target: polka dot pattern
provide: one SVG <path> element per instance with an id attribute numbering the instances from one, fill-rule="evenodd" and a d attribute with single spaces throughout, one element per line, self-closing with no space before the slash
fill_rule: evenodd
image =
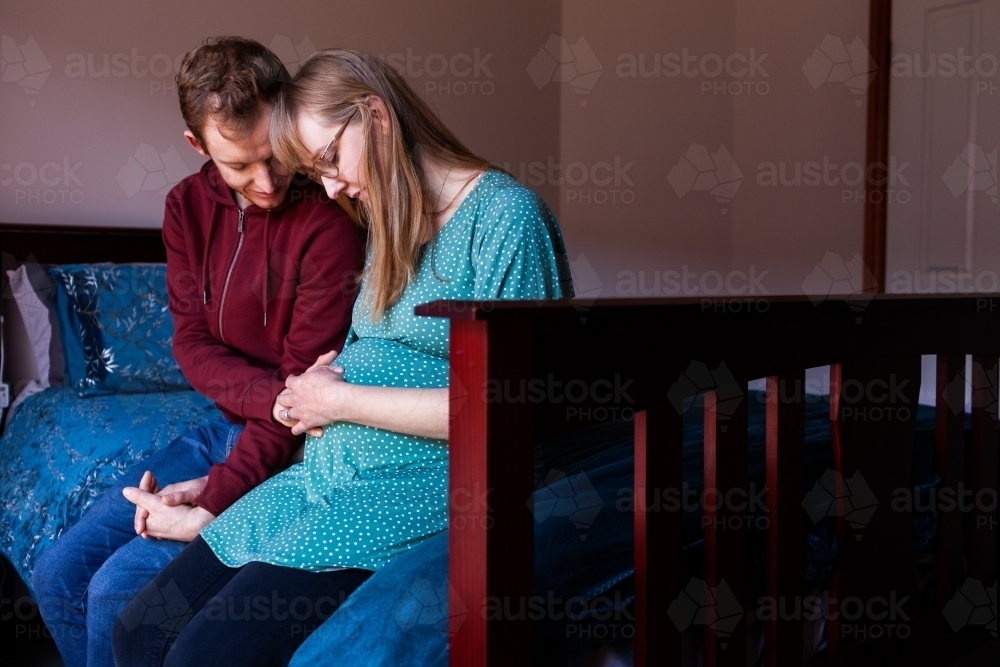
<path id="1" fill-rule="evenodd" d="M 325 427 L 323 438 L 307 437 L 305 459 L 248 493 L 201 532 L 222 562 L 233 568 L 255 561 L 316 571 L 347 567 L 377 570 L 408 549 L 447 527 L 448 441 L 407 435 L 345 422 Z M 536 194 L 503 172 L 489 171 L 484 175 L 424 252 L 416 278 L 380 320 L 372 323 L 362 298 L 356 303 L 347 344 L 336 363 L 344 367 L 346 381 L 363 385 L 438 389 L 448 385 L 448 319 L 415 316 L 416 305 L 439 299 L 549 299 L 573 295 L 564 243 L 553 214 Z"/>

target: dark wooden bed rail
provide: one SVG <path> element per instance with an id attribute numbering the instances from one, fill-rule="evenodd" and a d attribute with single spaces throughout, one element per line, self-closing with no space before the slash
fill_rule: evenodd
<path id="1" fill-rule="evenodd" d="M 838 483 L 850 485 L 858 473 L 882 505 L 889 505 L 893 490 L 912 489 L 912 448 L 920 379 L 920 354 L 938 354 L 936 456 L 942 489 L 957 491 L 960 483 L 993 491 L 993 511 L 940 511 L 940 543 L 935 558 L 933 612 L 913 620 L 906 640 L 870 642 L 871 637 L 843 634 L 839 620 L 830 620 L 828 662 L 849 659 L 848 663 L 901 664 L 906 651 L 923 659 L 913 664 L 941 664 L 960 641 L 983 641 L 981 628 L 952 631 L 940 611 L 970 575 L 989 585 L 995 581 L 997 405 L 997 363 L 1000 356 L 1000 295 L 794 297 L 546 302 L 436 302 L 418 307 L 417 314 L 451 318 L 451 365 L 450 486 L 453 499 L 488 492 L 488 502 L 451 504 L 450 555 L 451 605 L 469 612 L 451 617 L 451 665 L 530 665 L 532 639 L 531 622 L 488 617 L 483 606 L 488 600 L 518 600 L 532 595 L 532 516 L 526 500 L 532 495 L 533 442 L 579 427 L 561 404 L 490 398 L 486 388 L 541 378 L 564 383 L 631 382 L 618 403 L 583 403 L 575 408 L 634 414 L 636 499 L 681 486 L 681 400 L 692 393 L 704 393 L 704 486 L 720 494 L 747 487 L 747 381 L 766 376 L 767 595 L 778 601 L 803 595 L 803 511 L 804 375 L 807 368 L 831 364 L 831 432 Z M 650 511 L 639 501 L 635 515 L 635 665 L 680 665 L 681 634 L 666 612 L 681 591 L 681 512 Z M 847 506 L 835 512 L 840 549 L 831 587 L 831 599 L 916 596 L 912 511 L 850 512 Z M 747 539 L 733 508 L 706 509 L 704 580 L 712 590 L 724 582 L 746 610 Z M 705 666 L 746 665 L 746 619 L 734 624 L 705 624 Z M 802 665 L 802 619 L 765 621 L 766 665 Z M 964 371 L 966 354 L 973 355 L 972 461 L 965 461 Z"/>
<path id="2" fill-rule="evenodd" d="M 5 256 L 4 269 L 10 268 L 6 263 L 13 260 L 21 264 L 31 259 L 39 263 L 51 264 L 113 262 L 118 263 L 141 262 L 166 262 L 166 252 L 162 240 L 162 231 L 157 228 L 146 229 L 88 226 L 39 225 L 10 223 L 0 223 L 0 248 Z"/>

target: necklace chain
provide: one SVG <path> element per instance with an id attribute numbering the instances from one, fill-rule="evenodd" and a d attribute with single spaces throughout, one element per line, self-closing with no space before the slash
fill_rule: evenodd
<path id="1" fill-rule="evenodd" d="M 435 215 L 439 212 L 438 208 L 442 194 L 453 167 L 454 166 L 449 166 L 449 170 L 443 180 L 441 186 L 437 195 L 433 209 L 433 214 Z"/>

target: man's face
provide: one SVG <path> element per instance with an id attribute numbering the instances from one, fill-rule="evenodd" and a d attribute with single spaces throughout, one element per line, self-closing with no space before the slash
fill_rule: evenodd
<path id="1" fill-rule="evenodd" d="M 251 203 L 265 209 L 274 209 L 282 203 L 287 193 L 293 173 L 273 159 L 269 135 L 270 123 L 270 108 L 265 108 L 254 128 L 243 136 L 235 139 L 233 133 L 225 128 L 220 128 L 215 119 L 210 117 L 202 133 L 205 141 L 203 147 L 189 130 L 185 132 L 186 138 L 195 150 L 214 161 L 227 185 Z"/>

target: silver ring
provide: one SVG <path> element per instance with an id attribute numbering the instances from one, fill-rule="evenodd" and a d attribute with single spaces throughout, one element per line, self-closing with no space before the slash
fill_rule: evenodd
<path id="1" fill-rule="evenodd" d="M 290 421 L 290 410 L 286 409 L 284 412 L 284 420 L 286 421 Z"/>

